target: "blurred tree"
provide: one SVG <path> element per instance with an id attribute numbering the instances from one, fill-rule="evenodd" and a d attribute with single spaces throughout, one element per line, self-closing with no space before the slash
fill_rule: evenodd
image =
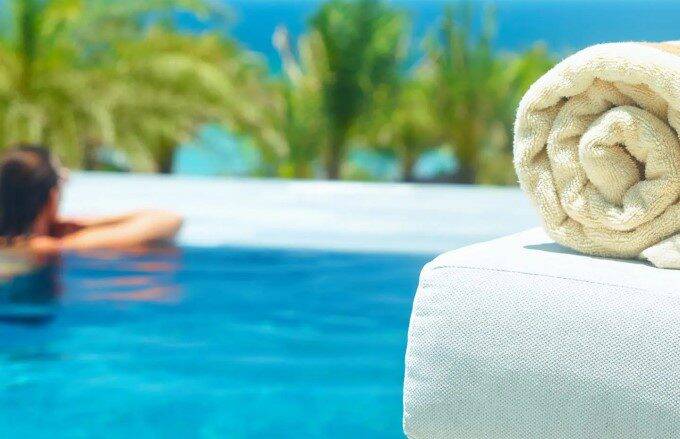
<path id="1" fill-rule="evenodd" d="M 479 167 L 480 152 L 487 144 L 492 133 L 497 128 L 495 114 L 505 78 L 502 64 L 498 62 L 491 45 L 493 33 L 491 16 L 486 16 L 482 32 L 475 38 L 471 28 L 472 18 L 472 9 L 468 6 L 455 11 L 454 7 L 448 7 L 437 32 L 427 43 L 426 69 L 430 68 L 430 94 L 435 111 L 439 118 L 443 139 L 454 148 L 454 153 L 458 161 L 458 171 L 454 181 L 469 183 L 476 182 L 475 170 Z M 454 12 L 461 12 L 462 19 L 458 20 Z"/>
<path id="2" fill-rule="evenodd" d="M 82 2 L 75 0 L 13 0 L 2 8 L 2 21 L 0 37 L 0 145 L 4 146 L 20 142 L 44 142 L 53 146 L 70 166 L 79 164 L 82 156 L 80 145 L 80 133 L 84 131 L 103 131 L 102 116 L 105 110 L 97 98 L 97 92 L 91 85 L 92 68 L 82 65 L 77 45 L 69 39 L 67 29 L 78 19 L 83 9 Z"/>
<path id="3" fill-rule="evenodd" d="M 520 100 L 533 83 L 555 65 L 556 61 L 543 45 L 538 44 L 524 52 L 501 56 L 500 61 L 504 64 L 505 74 L 503 81 L 504 98 L 497 101 L 494 116 L 498 121 L 488 143 L 482 148 L 478 165 L 475 182 L 482 184 L 516 184 L 517 180 L 512 162 L 512 140 L 516 110 Z"/>
<path id="4" fill-rule="evenodd" d="M 222 7 L 204 0 L 121 0 L 114 2 L 103 0 L 10 0 L 10 7 L 4 8 L 0 17 L 3 26 L 0 32 L 0 144 L 5 145 L 20 142 L 44 142 L 55 148 L 69 166 L 94 166 L 94 152 L 101 145 L 120 147 L 130 154 L 137 168 L 170 172 L 175 148 L 201 124 L 213 121 L 235 126 L 247 126 L 249 119 L 257 118 L 244 95 L 259 90 L 258 81 L 266 74 L 259 62 L 239 49 L 233 42 L 215 33 L 203 34 L 181 33 L 173 27 L 176 12 L 185 11 L 218 23 L 228 16 Z"/>
<path id="5" fill-rule="evenodd" d="M 201 125 L 212 122 L 224 124 L 233 130 L 247 128 L 252 130 L 259 125 L 256 121 L 259 116 L 251 102 L 267 74 L 260 60 L 240 48 L 231 40 L 220 34 L 228 21 L 228 12 L 220 2 L 205 0 L 122 0 L 112 5 L 106 0 L 92 0 L 92 7 L 88 19 L 79 29 L 79 34 L 89 48 L 89 59 L 110 67 L 102 72 L 101 82 L 107 84 L 112 92 L 108 101 L 116 145 L 132 156 L 137 166 L 166 173 L 171 172 L 177 147 L 183 142 L 190 139 Z M 188 12 L 213 24 L 215 31 L 198 34 L 178 31 L 174 22 L 178 11 Z M 94 40 L 87 40 L 92 34 L 97 36 Z"/>
<path id="6" fill-rule="evenodd" d="M 275 125 L 284 144 L 283 153 L 285 157 L 279 169 L 279 174 L 286 177 L 309 178 L 314 176 L 314 166 L 320 154 L 328 148 L 328 132 L 327 120 L 320 116 L 323 112 L 321 96 L 320 72 L 315 62 L 319 49 L 319 40 L 312 35 L 304 36 L 300 39 L 297 49 L 299 62 L 294 55 L 288 32 L 285 27 L 278 27 L 274 35 L 273 42 L 281 57 L 283 68 L 283 75 L 278 81 L 276 103 L 278 101 Z"/>
<path id="7" fill-rule="evenodd" d="M 514 180 L 511 163 L 511 136 L 515 109 L 527 87 L 555 63 L 544 50 L 538 47 L 518 56 L 500 55 L 493 50 L 492 44 L 494 33 L 494 12 L 490 7 L 485 10 L 481 31 L 476 34 L 472 28 L 473 10 L 468 4 L 461 7 L 448 7 L 437 31 L 427 42 L 427 55 L 422 68 L 430 84 L 429 94 L 441 127 L 444 142 L 451 145 L 458 162 L 458 169 L 453 181 L 464 183 L 509 183 Z"/>
<path id="8" fill-rule="evenodd" d="M 198 36 L 181 34 L 159 26 L 148 30 L 142 39 L 121 42 L 115 46 L 116 63 L 104 73 L 103 82 L 107 82 L 112 92 L 108 102 L 117 145 L 136 158 L 138 163 L 150 162 L 153 168 L 164 173 L 171 172 L 175 151 L 179 144 L 190 139 L 198 128 L 207 123 L 222 123 L 235 131 L 250 130 L 262 125 L 256 121 L 260 116 L 255 107 L 261 83 L 267 75 L 258 60 L 248 56 L 230 41 L 212 34 Z"/>
<path id="9" fill-rule="evenodd" d="M 375 94 L 395 83 L 401 61 L 405 54 L 404 43 L 406 16 L 383 1 L 375 0 L 332 0 L 322 5 L 311 21 L 310 46 L 316 49 L 312 60 L 316 65 L 315 71 L 318 76 L 323 116 L 327 120 L 328 136 L 328 146 L 325 159 L 328 178 L 335 179 L 340 177 L 341 169 L 352 129 L 359 118 L 371 111 Z"/>
<path id="10" fill-rule="evenodd" d="M 364 129 L 367 134 L 367 142 L 380 148 L 390 148 L 394 150 L 400 161 L 402 179 L 407 182 L 415 181 L 414 168 L 420 156 L 427 150 L 442 145 L 442 139 L 441 128 L 428 94 L 428 85 L 417 71 L 401 80 L 396 92 L 380 100 L 381 109 Z"/>
<path id="11" fill-rule="evenodd" d="M 473 34 L 471 8 L 449 8 L 435 33 L 427 41 L 425 59 L 407 74 L 403 64 L 409 34 L 405 15 L 380 0 L 332 0 L 321 6 L 310 22 L 310 31 L 301 37 L 294 51 L 283 29 L 274 37 L 285 67 L 280 78 L 269 75 L 262 62 L 219 33 L 228 20 L 228 13 L 217 0 L 11 0 L 0 12 L 0 146 L 20 142 L 42 142 L 52 145 L 70 166 L 94 167 L 98 149 L 103 145 L 124 149 L 137 169 L 171 171 L 176 147 L 205 123 L 221 123 L 237 134 L 246 134 L 259 146 L 268 168 L 283 176 L 310 177 L 322 157 L 328 178 L 339 178 L 348 146 L 354 138 L 380 149 L 393 148 L 401 158 L 404 179 L 412 180 L 414 163 L 425 149 L 442 144 L 451 145 L 459 164 L 456 182 L 512 183 L 511 134 L 515 108 L 525 89 L 554 63 L 544 47 L 536 47 L 519 55 L 500 55 L 492 49 L 493 15 L 488 11 L 480 34 Z M 217 25 L 214 31 L 196 34 L 175 29 L 177 11 L 185 11 Z"/>

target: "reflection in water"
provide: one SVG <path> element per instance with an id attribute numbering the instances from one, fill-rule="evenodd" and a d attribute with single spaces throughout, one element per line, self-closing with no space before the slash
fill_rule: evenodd
<path id="1" fill-rule="evenodd" d="M 144 286 L 148 285 L 149 279 L 147 276 L 129 276 L 125 277 L 118 277 L 111 279 L 99 279 L 83 280 L 82 285 L 83 287 L 96 289 L 114 287 L 123 287 Z"/>
<path id="2" fill-rule="evenodd" d="M 78 285 L 71 285 L 67 288 L 72 293 L 65 299 L 71 302 L 116 302 L 174 304 L 181 300 L 181 290 L 177 284 L 175 276 L 180 267 L 181 252 L 175 247 L 149 247 L 118 251 L 103 251 L 65 254 L 64 259 L 68 270 L 73 271 L 87 270 L 91 277 L 78 280 Z M 62 256 L 39 257 L 26 250 L 0 250 L 0 323 L 14 323 L 29 325 L 43 324 L 51 321 L 56 315 L 62 295 Z"/>
<path id="3" fill-rule="evenodd" d="M 165 287 L 152 287 L 125 292 L 116 292 L 100 294 L 90 296 L 85 300 L 96 301 L 107 301 L 130 302 L 145 302 L 168 303 L 178 302 L 180 297 L 179 290 L 176 286 L 169 286 Z"/>
<path id="4" fill-rule="evenodd" d="M 90 274 L 101 273 L 102 277 L 82 279 L 68 290 L 78 292 L 76 296 L 70 296 L 68 300 L 79 302 L 141 302 L 167 304 L 178 303 L 181 299 L 181 290 L 176 281 L 176 275 L 181 266 L 181 251 L 175 247 L 168 247 L 137 248 L 124 251 L 99 251 L 68 255 L 67 262 L 70 270 L 86 269 Z"/>
<path id="5" fill-rule="evenodd" d="M 0 321 L 25 324 L 39 324 L 46 323 L 54 318 L 61 293 L 60 279 L 61 265 L 61 260 L 60 256 L 38 257 L 26 251 L 14 250 L 2 250 L 0 254 Z"/>
<path id="6" fill-rule="evenodd" d="M 101 342 L 108 326 L 116 327 L 116 340 L 118 336 L 118 325 L 134 317 L 141 308 L 154 307 L 169 308 L 179 306 L 183 297 L 183 290 L 177 277 L 183 262 L 183 251 L 174 247 L 149 247 L 122 251 L 70 252 L 46 260 L 24 251 L 0 249 L 0 371 L 0 387 L 26 382 L 23 366 L 30 364 L 32 368 L 37 363 L 57 363 L 65 361 L 89 361 L 87 346 Z M 69 328 L 97 328 L 94 332 L 83 337 L 81 349 L 65 353 L 62 345 L 71 343 L 73 335 Z M 2 415 L 0 411 L 0 437 L 6 437 L 2 433 Z M 0 407 L 3 396 L 0 392 Z"/>

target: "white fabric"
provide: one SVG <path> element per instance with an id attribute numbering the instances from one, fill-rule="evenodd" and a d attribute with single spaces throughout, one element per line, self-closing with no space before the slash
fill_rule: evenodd
<path id="1" fill-rule="evenodd" d="M 411 438 L 680 438 L 680 271 L 660 270 L 639 261 L 604 259 L 579 255 L 551 241 L 542 231 L 538 229 L 448 253 L 425 266 L 415 300 L 409 331 L 404 388 L 404 430 Z"/>
<path id="2" fill-rule="evenodd" d="M 594 46 L 568 57 L 536 82 L 522 99 L 517 114 L 514 145 L 515 165 L 520 183 L 538 209 L 549 235 L 558 242 L 588 254 L 618 257 L 643 257 L 663 268 L 680 268 L 680 165 L 680 43 L 661 44 L 639 43 L 616 43 Z"/>

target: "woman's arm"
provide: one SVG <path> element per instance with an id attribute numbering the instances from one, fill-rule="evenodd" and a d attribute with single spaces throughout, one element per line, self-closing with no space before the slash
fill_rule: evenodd
<path id="1" fill-rule="evenodd" d="M 92 217 L 61 217 L 51 226 L 50 237 L 60 239 L 80 231 L 84 229 L 89 228 L 120 224 L 133 218 L 136 213 L 128 213 L 124 214 Z"/>
<path id="2" fill-rule="evenodd" d="M 181 217 L 174 213 L 162 211 L 141 211 L 125 215 L 82 221 L 79 229 L 57 238 L 61 249 L 68 250 L 89 250 L 107 248 L 121 248 L 147 244 L 173 238 L 181 228 L 183 221 Z"/>

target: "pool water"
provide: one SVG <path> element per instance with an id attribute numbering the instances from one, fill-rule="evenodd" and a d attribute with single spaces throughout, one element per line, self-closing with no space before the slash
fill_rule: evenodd
<path id="1" fill-rule="evenodd" d="M 167 248 L 123 253 L 66 254 L 49 282 L 44 274 L 33 279 L 40 297 L 37 315 L 0 322 L 0 437 L 339 437 L 401 437 L 403 361 L 409 315 L 420 269 L 433 256 L 226 248 Z M 45 301 L 45 289 L 53 288 L 52 301 Z M 6 318 L 11 310 L 6 303 L 0 315 Z"/>

